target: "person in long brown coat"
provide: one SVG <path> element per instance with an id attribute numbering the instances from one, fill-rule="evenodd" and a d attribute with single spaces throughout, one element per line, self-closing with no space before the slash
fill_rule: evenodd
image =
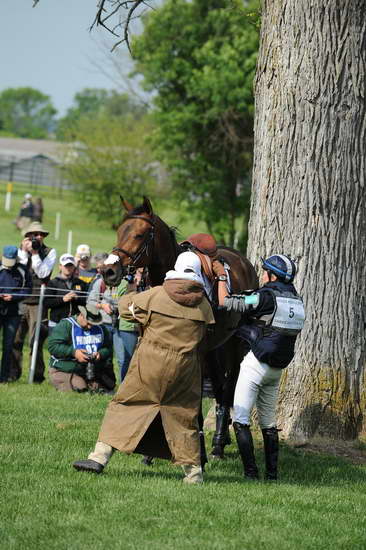
<path id="1" fill-rule="evenodd" d="M 101 473 L 115 449 L 127 453 L 138 453 L 149 456 L 169 459 L 175 464 L 182 465 L 185 473 L 184 481 L 190 483 L 202 483 L 198 419 L 201 395 L 201 374 L 199 347 L 205 335 L 207 326 L 215 322 L 210 304 L 204 295 L 203 283 L 200 272 L 195 271 L 194 253 L 186 252 L 180 255 L 178 264 L 180 271 L 168 271 L 163 285 L 141 293 L 130 293 L 119 300 L 119 314 L 125 319 L 139 323 L 142 328 L 143 335 L 133 356 L 127 375 L 107 409 L 94 451 L 89 455 L 88 460 L 77 461 L 72 465 L 78 470 Z"/>

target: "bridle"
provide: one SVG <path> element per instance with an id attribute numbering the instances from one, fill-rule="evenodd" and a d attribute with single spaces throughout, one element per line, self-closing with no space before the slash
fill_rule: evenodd
<path id="1" fill-rule="evenodd" d="M 131 254 L 131 253 L 124 249 L 119 247 L 115 247 L 112 249 L 112 253 L 118 252 L 117 253 L 122 268 L 127 268 L 127 273 L 130 273 L 138 267 L 136 264 L 145 253 L 148 258 L 149 254 L 149 246 L 154 243 L 154 238 L 155 222 L 150 219 L 140 215 L 128 215 L 124 220 L 131 219 L 139 219 L 144 221 L 150 224 L 151 226 L 147 236 L 141 246 L 135 254 Z M 122 266 L 122 259 L 120 255 L 121 253 L 126 255 L 132 262 L 126 266 Z"/>

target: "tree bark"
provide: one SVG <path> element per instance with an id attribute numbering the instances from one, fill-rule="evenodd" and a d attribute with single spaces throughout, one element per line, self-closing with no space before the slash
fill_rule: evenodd
<path id="1" fill-rule="evenodd" d="M 256 92 L 255 142 L 252 197 L 248 249 L 250 261 L 258 263 L 259 257 L 278 252 L 290 255 L 298 264 L 298 274 L 294 284 L 304 299 L 307 315 L 305 327 L 298 339 L 295 359 L 285 372 L 279 404 L 279 425 L 288 437 L 306 439 L 316 434 L 344 438 L 354 438 L 366 428 L 364 412 L 366 408 L 365 370 L 366 358 L 366 195 L 365 185 L 366 123 L 366 0 L 263 0 L 261 42 L 255 86 Z"/>

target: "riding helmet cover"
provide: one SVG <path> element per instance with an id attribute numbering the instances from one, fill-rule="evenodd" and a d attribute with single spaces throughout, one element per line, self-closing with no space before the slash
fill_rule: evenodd
<path id="1" fill-rule="evenodd" d="M 275 275 L 281 280 L 287 283 L 293 281 L 296 274 L 296 267 L 294 262 L 287 255 L 276 254 L 271 256 L 266 259 L 261 258 L 262 264 L 262 268 L 267 271 L 271 272 Z"/>

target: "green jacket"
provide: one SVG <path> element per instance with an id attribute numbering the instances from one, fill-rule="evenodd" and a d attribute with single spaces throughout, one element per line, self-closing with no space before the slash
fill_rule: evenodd
<path id="1" fill-rule="evenodd" d="M 49 366 L 64 372 L 68 372 L 81 375 L 85 374 L 85 370 L 86 364 L 77 362 L 74 356 L 74 349 L 72 341 L 72 325 L 67 319 L 63 319 L 56 325 L 48 339 L 48 349 L 50 353 L 50 359 Z M 103 368 L 107 359 L 112 356 L 112 344 L 108 330 L 102 325 L 104 336 L 103 347 L 98 350 L 102 360 L 94 364 L 96 368 Z M 75 321 L 77 316 L 74 316 Z"/>

